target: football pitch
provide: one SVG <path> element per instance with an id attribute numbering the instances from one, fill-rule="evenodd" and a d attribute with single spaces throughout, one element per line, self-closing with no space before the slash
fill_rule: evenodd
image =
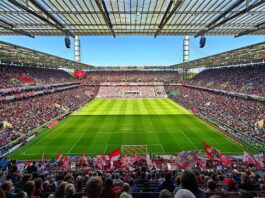
<path id="1" fill-rule="evenodd" d="M 69 116 L 62 120 L 53 129 L 46 129 L 41 132 L 32 140 L 9 155 L 8 158 L 29 160 L 36 159 L 41 159 L 43 152 L 46 159 L 56 158 L 57 153 L 60 151 L 64 154 L 71 155 L 81 155 L 83 151 L 87 155 L 107 154 L 117 148 L 121 148 L 121 145 L 147 145 L 148 152 L 154 154 L 176 154 L 183 150 L 204 150 L 201 143 L 203 140 L 225 153 L 240 153 L 245 149 L 226 137 L 219 131 L 205 122 L 199 119 L 182 107 L 169 99 L 95 99 Z"/>

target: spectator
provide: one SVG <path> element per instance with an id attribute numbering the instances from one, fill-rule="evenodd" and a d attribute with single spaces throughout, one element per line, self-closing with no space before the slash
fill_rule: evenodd
<path id="1" fill-rule="evenodd" d="M 191 191 L 197 198 L 205 198 L 206 196 L 204 192 L 200 189 L 199 189 L 195 174 L 191 171 L 189 170 L 185 170 L 182 175 L 181 180 L 181 185 L 182 189 L 186 189 Z"/>
<path id="2" fill-rule="evenodd" d="M 173 181 L 172 182 L 172 178 L 171 174 L 167 174 L 165 178 L 165 180 L 158 188 L 158 192 L 159 192 L 164 189 L 169 190 L 167 191 L 173 192 L 175 187 Z"/>
<path id="3" fill-rule="evenodd" d="M 35 186 L 34 182 L 30 181 L 28 182 L 24 185 L 23 190 L 27 193 L 27 197 L 30 198 L 32 198 L 35 190 Z M 35 198 L 40 198 L 38 196 Z"/>
<path id="4" fill-rule="evenodd" d="M 95 177 L 91 177 L 88 181 L 86 185 L 86 189 L 88 197 L 89 198 L 99 198 L 101 196 L 103 187 L 103 183 L 101 178 L 97 176 Z"/>
<path id="5" fill-rule="evenodd" d="M 179 189 L 175 196 L 173 197 L 176 198 L 196 198 L 196 196 L 190 191 L 186 189 Z"/>
<path id="6" fill-rule="evenodd" d="M 105 184 L 103 189 L 101 198 L 115 198 L 116 196 L 115 191 L 113 189 L 113 182 L 111 178 L 107 178 L 109 179 L 106 179 Z"/>
<path id="7" fill-rule="evenodd" d="M 161 190 L 159 194 L 159 198 L 172 198 L 172 193 L 166 189 L 162 189 L 164 190 Z"/>

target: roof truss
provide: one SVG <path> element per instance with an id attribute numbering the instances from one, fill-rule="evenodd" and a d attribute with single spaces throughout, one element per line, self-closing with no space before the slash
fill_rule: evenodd
<path id="1" fill-rule="evenodd" d="M 72 35 L 101 36 L 146 35 L 152 36 L 199 35 L 207 30 L 204 34 L 211 35 L 237 35 L 242 32 L 249 30 L 257 30 L 249 33 L 263 36 L 265 32 L 263 28 L 258 29 L 256 26 L 264 22 L 265 10 L 264 0 L 199 0 L 195 1 L 187 0 L 92 0 L 0 0 L 0 19 L 7 21 L 12 25 L 14 30 L 21 30 L 32 35 L 64 35 L 69 31 Z M 0 35 L 16 35 L 20 33 L 4 28 L 0 28 Z"/>

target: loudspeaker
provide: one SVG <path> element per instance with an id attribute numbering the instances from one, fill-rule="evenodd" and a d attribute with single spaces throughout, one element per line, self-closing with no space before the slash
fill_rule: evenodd
<path id="1" fill-rule="evenodd" d="M 205 37 L 201 37 L 200 40 L 200 48 L 204 48 L 204 47 L 206 43 L 206 38 Z"/>
<path id="2" fill-rule="evenodd" d="M 65 44 L 66 48 L 70 48 L 71 44 L 69 36 L 70 35 L 66 35 L 65 38 Z"/>

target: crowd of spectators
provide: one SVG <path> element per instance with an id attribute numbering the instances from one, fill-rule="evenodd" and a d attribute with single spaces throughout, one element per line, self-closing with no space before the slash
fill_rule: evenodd
<path id="1" fill-rule="evenodd" d="M 265 103 L 253 100 L 230 96 L 209 91 L 200 90 L 192 88 L 184 87 L 179 87 L 177 96 L 172 98 L 189 109 L 194 109 L 210 118 L 221 121 L 223 123 L 234 128 L 247 136 L 250 140 L 255 139 L 261 142 L 265 143 L 265 135 L 264 130 L 255 128 L 257 122 L 265 118 Z"/>
<path id="2" fill-rule="evenodd" d="M 145 85 L 135 86 L 123 86 L 115 85 L 115 84 L 112 86 L 100 86 L 99 93 L 98 91 L 97 97 L 104 98 L 149 98 L 162 97 L 166 97 L 166 94 L 163 86 L 150 85 L 146 86 Z"/>
<path id="3" fill-rule="evenodd" d="M 204 70 L 195 76 L 188 84 L 196 86 L 206 87 L 210 88 L 223 90 L 243 93 L 248 94 L 254 94 L 260 96 L 265 96 L 265 64 L 261 64 L 257 65 L 254 65 L 238 67 L 227 67 L 208 69 Z"/>
<path id="4" fill-rule="evenodd" d="M 171 83 L 175 83 L 179 81 L 179 73 L 176 71 L 90 71 L 86 73 L 86 77 L 83 82 L 88 83 L 92 83 L 111 82 L 158 82 Z"/>
<path id="5" fill-rule="evenodd" d="M 32 85 L 51 84 L 62 83 L 71 82 L 76 82 L 77 80 L 73 78 L 70 74 L 62 70 L 49 69 L 39 68 L 28 67 L 8 66 L 0 66 L 0 89 L 19 87 L 22 87 L 28 85 Z"/>
<path id="6" fill-rule="evenodd" d="M 46 94 L 25 99 L 9 101 L 4 101 L 0 102 L 0 121 L 5 121 L 12 124 L 12 129 L 5 131 L 0 132 L 0 147 L 6 144 L 8 140 L 12 140 L 20 134 L 25 134 L 35 128 L 44 124 L 52 119 L 57 117 L 65 112 L 65 110 L 71 112 L 75 110 L 82 104 L 87 101 L 96 94 L 97 88 L 89 87 L 80 87 L 72 89 Z M 87 92 L 92 92 L 95 94 L 87 94 Z"/>
<path id="7" fill-rule="evenodd" d="M 127 198 L 134 197 L 139 198 L 143 197 L 148 198 L 169 198 L 173 197 L 178 198 L 191 198 L 195 197 L 199 198 L 210 197 L 214 198 L 227 197 L 264 197 L 265 177 L 251 165 L 247 165 L 240 160 L 233 160 L 231 169 L 223 166 L 217 161 L 208 161 L 206 168 L 202 169 L 196 166 L 191 169 L 182 170 L 178 168 L 174 171 L 162 168 L 164 163 L 163 159 L 159 159 L 161 165 L 157 165 L 149 169 L 144 160 L 137 161 L 133 164 L 134 170 L 125 169 L 118 165 L 111 169 L 108 162 L 103 169 L 98 169 L 92 158 L 84 162 L 79 157 L 70 157 L 69 162 L 49 160 L 42 164 L 42 162 L 21 162 L 11 161 L 8 166 L 8 169 L 1 169 L 0 174 L 0 194 L 2 198 L 16 198 L 20 197 L 27 198 L 75 198 L 83 197 L 92 198 Z"/>

